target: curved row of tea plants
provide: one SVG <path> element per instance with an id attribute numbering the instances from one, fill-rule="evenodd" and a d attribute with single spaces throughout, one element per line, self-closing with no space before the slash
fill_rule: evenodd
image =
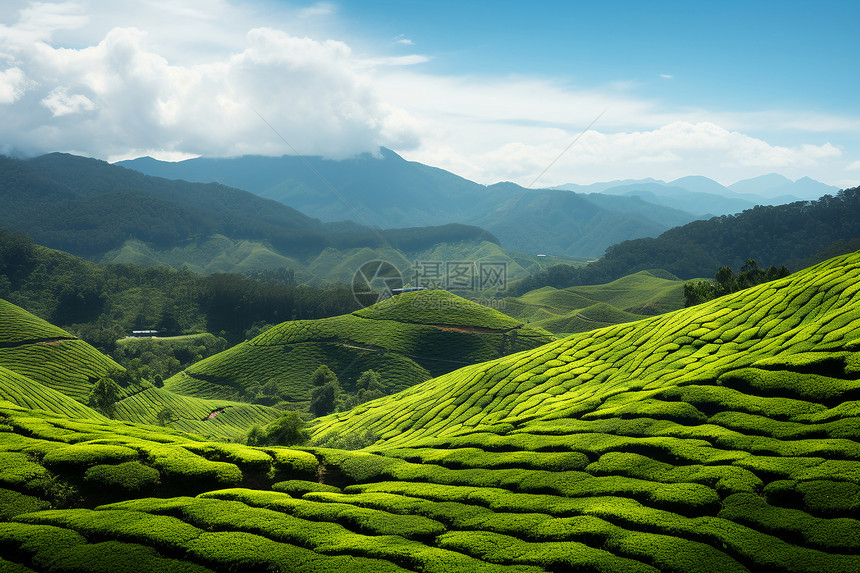
<path id="1" fill-rule="evenodd" d="M 155 570 L 188 570 L 413 571 L 667 571 L 671 572 L 756 571 L 843 573 L 860 569 L 860 269 L 860 253 L 833 260 L 783 280 L 654 319 L 595 331 L 487 363 L 461 369 L 407 390 L 317 421 L 314 434 L 376 432 L 382 439 L 364 450 L 256 448 L 197 440 L 174 431 L 110 421 L 72 420 L 9 406 L 0 408 L 0 499 L 11 503 L 0 521 L 0 553 L 14 565 L 38 571 L 97 571 L 102 558 L 117 571 L 139 560 Z M 101 499 L 86 487 L 87 479 L 113 485 L 114 499 Z M 65 503 L 63 484 L 83 494 L 83 503 Z"/>
<path id="2" fill-rule="evenodd" d="M 309 399 L 312 388 L 309 382 L 312 373 L 322 364 L 329 366 L 347 389 L 365 371 L 371 369 L 379 373 L 388 392 L 396 392 L 437 375 L 471 364 L 482 362 L 520 350 L 533 348 L 554 340 L 547 331 L 525 327 L 522 323 L 493 310 L 445 291 L 429 290 L 405 293 L 354 313 L 325 319 L 289 321 L 272 328 L 253 339 L 195 364 L 165 382 L 165 387 L 179 393 L 209 398 L 238 398 L 252 385 L 274 381 L 287 399 L 302 405 Z"/>

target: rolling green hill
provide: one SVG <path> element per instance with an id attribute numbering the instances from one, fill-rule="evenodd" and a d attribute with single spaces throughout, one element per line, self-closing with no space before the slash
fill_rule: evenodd
<path id="1" fill-rule="evenodd" d="M 15 305 L 0 298 L 0 366 L 19 374 L 81 402 L 85 404 L 93 384 L 97 379 L 115 370 L 121 370 L 120 366 L 85 342 L 35 316 Z"/>
<path id="2" fill-rule="evenodd" d="M 684 307 L 684 282 L 667 273 L 659 271 L 641 271 L 603 285 L 588 285 L 559 289 L 549 286 L 534 290 L 518 297 L 506 297 L 503 302 L 505 312 L 512 316 L 559 335 L 582 332 L 616 324 L 638 320 Z"/>
<path id="3" fill-rule="evenodd" d="M 105 420 L 104 416 L 86 405 L 94 383 L 100 378 L 113 372 L 122 370 L 121 366 L 85 342 L 0 298 L 0 399 L 26 408 L 41 410 L 73 418 Z M 149 424 L 157 424 L 159 412 L 169 408 L 171 415 L 168 426 L 216 439 L 235 439 L 245 434 L 251 425 L 268 423 L 277 417 L 278 411 L 270 407 L 219 400 L 214 401 L 182 396 L 148 385 L 132 384 L 121 389 L 121 400 L 116 402 L 113 416 L 119 420 Z"/>
<path id="4" fill-rule="evenodd" d="M 1 566 L 16 571 L 190 570 L 195 571 L 465 571 L 736 572 L 762 571 L 844 573 L 860 570 L 860 251 L 708 303 L 640 321 L 597 330 L 449 373 L 402 392 L 317 421 L 315 435 L 375 431 L 381 439 L 366 450 L 260 448 L 200 441 L 174 430 L 108 421 L 80 421 L 0 403 L 0 544 Z M 280 335 L 301 338 L 304 331 L 292 329 Z"/>
<path id="5" fill-rule="evenodd" d="M 430 290 L 402 294 L 351 314 L 316 320 L 289 321 L 272 328 L 251 340 L 203 360 L 165 381 L 165 388 L 181 394 L 210 398 L 237 398 L 245 394 L 252 385 L 274 381 L 288 401 L 302 403 L 308 400 L 311 392 L 310 375 L 322 364 L 329 366 L 337 375 L 343 386 L 349 389 L 363 371 L 372 369 L 380 374 L 388 392 L 399 391 L 429 378 L 469 364 L 485 361 L 511 352 L 535 347 L 554 339 L 547 331 L 525 327 L 520 321 L 446 291 Z"/>

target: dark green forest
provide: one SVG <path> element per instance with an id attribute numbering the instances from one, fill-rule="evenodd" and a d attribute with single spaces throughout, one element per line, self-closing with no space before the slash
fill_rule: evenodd
<path id="1" fill-rule="evenodd" d="M 766 269 L 761 269 L 754 260 L 750 258 L 741 268 L 737 275 L 728 267 L 721 267 L 717 272 L 713 281 L 698 281 L 686 283 L 684 287 L 685 306 L 687 307 L 699 304 L 767 282 L 786 277 L 790 274 L 786 266 L 779 267 L 771 266 Z"/>
<path id="2" fill-rule="evenodd" d="M 510 287 L 514 297 L 544 286 L 559 288 L 577 285 L 605 283 L 642 270 L 664 269 L 683 279 L 711 276 L 721 267 L 740 268 L 748 259 L 754 259 L 763 267 L 784 266 L 793 271 L 837 255 L 854 251 L 859 247 L 857 238 L 860 234 L 860 187 L 840 191 L 834 196 L 826 195 L 815 201 L 804 201 L 778 206 L 759 206 L 734 215 L 727 215 L 690 223 L 667 231 L 656 238 L 645 238 L 622 242 L 609 248 L 602 258 L 586 266 L 555 265 L 518 282 Z"/>

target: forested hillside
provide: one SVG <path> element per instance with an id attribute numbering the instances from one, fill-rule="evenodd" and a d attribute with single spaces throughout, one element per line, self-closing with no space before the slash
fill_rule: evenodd
<path id="1" fill-rule="evenodd" d="M 628 239 L 656 235 L 669 228 L 696 219 L 693 214 L 631 197 L 592 195 L 557 190 L 529 189 L 513 183 L 502 183 L 486 186 L 478 184 L 441 169 L 405 160 L 394 152 L 383 148 L 377 157 L 368 154 L 339 161 L 315 157 L 300 158 L 293 156 L 271 157 L 249 156 L 233 158 L 196 158 L 173 163 L 144 158 L 121 162 L 123 166 L 156 176 L 203 182 L 216 181 L 253 192 L 263 197 L 275 199 L 325 221 L 351 220 L 387 228 L 392 220 L 406 225 L 437 225 L 454 222 L 480 226 L 492 232 L 505 248 L 535 254 L 540 253 L 577 258 L 596 258 L 610 245 Z"/>
<path id="2" fill-rule="evenodd" d="M 426 249 L 440 242 L 469 240 L 498 242 L 490 233 L 478 228 L 454 224 L 433 228 L 419 228 L 382 231 L 353 223 L 327 225 L 279 202 L 265 199 L 248 192 L 218 184 L 203 184 L 163 179 L 84 157 L 56 153 L 26 160 L 19 160 L 0 156 L 0 225 L 26 234 L 41 244 L 95 260 L 135 238 L 158 249 L 182 247 L 219 234 L 234 239 L 264 241 L 282 256 L 304 258 L 318 254 L 327 248 L 389 247 L 413 250 Z"/>
<path id="3" fill-rule="evenodd" d="M 204 276 L 166 267 L 144 268 L 133 265 L 114 265 L 100 266 L 67 253 L 36 245 L 26 236 L 0 228 L 0 296 L 57 325 L 74 330 L 88 340 L 106 350 L 112 349 L 114 342 L 134 329 L 154 329 L 166 334 L 210 331 L 236 341 L 244 339 L 246 330 L 265 324 L 273 324 L 289 318 L 319 318 L 353 311 L 358 306 L 348 286 L 338 285 L 322 288 L 295 285 L 293 275 L 288 272 L 261 273 L 258 278 L 227 274 Z"/>
<path id="4" fill-rule="evenodd" d="M 683 279 L 711 276 L 721 267 L 740 268 L 748 259 L 754 259 L 762 268 L 786 265 L 791 271 L 838 254 L 853 251 L 860 233 L 860 188 L 844 189 L 834 196 L 827 195 L 816 201 L 805 201 L 776 206 L 759 206 L 735 215 L 716 217 L 706 221 L 697 221 L 669 230 L 657 237 L 622 242 L 609 248 L 601 259 L 582 268 L 563 265 L 550 267 L 518 283 L 513 289 L 514 294 L 521 294 L 542 286 L 565 287 L 575 285 L 607 282 L 638 271 L 657 268 L 666 270 Z"/>

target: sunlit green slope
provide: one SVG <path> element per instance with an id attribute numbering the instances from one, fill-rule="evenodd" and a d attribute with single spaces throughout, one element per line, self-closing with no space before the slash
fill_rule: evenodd
<path id="1" fill-rule="evenodd" d="M 570 334 L 637 320 L 650 316 L 684 308 L 683 281 L 659 271 L 641 271 L 606 284 L 569 287 L 564 289 L 545 287 L 531 291 L 519 297 L 506 297 L 503 302 L 503 309 L 507 314 L 557 334 Z"/>
<path id="2" fill-rule="evenodd" d="M 112 371 L 122 371 L 121 366 L 85 342 L 10 303 L 0 300 L 0 398 L 26 408 L 44 410 L 72 418 L 87 419 L 105 419 L 86 405 L 94 382 Z M 132 385 L 121 389 L 121 400 L 116 403 L 112 415 L 117 419 L 134 422 L 156 424 L 160 411 L 168 409 L 170 417 L 161 421 L 171 427 L 217 439 L 234 439 L 245 434 L 252 424 L 265 424 L 277 417 L 278 412 L 272 408 L 222 400 L 215 401 L 183 396 L 147 385 Z"/>
<path id="3" fill-rule="evenodd" d="M 490 362 L 458 370 L 392 396 L 319 420 L 315 433 L 377 431 L 382 439 L 362 452 L 307 447 L 305 451 L 201 442 L 172 430 L 108 421 L 77 421 L 0 404 L 0 553 L 11 570 L 58 571 L 182 570 L 203 571 L 450 571 L 751 572 L 758 571 L 848 573 L 860 568 L 860 252 L 710 303 L 643 321 L 598 330 Z"/>
<path id="4" fill-rule="evenodd" d="M 4 300 L 0 300 L 0 366 L 22 375 L 82 402 L 86 402 L 92 385 L 97 379 L 114 370 L 122 370 L 119 365 L 87 343 L 33 315 L 25 310 Z"/>
<path id="5" fill-rule="evenodd" d="M 165 382 L 165 388 L 183 394 L 211 398 L 228 398 L 240 395 L 251 385 L 276 381 L 281 392 L 295 402 L 308 401 L 311 390 L 310 376 L 322 364 L 329 366 L 347 389 L 366 370 L 372 369 L 379 372 L 389 391 L 398 391 L 439 374 L 467 365 L 489 360 L 515 351 L 536 347 L 554 339 L 547 331 L 525 327 L 521 322 L 494 310 L 441 290 L 405 293 L 348 315 L 316 320 L 289 321 L 270 329 L 252 340 L 200 361 Z"/>
<path id="6" fill-rule="evenodd" d="M 391 442 L 406 443 L 419 438 L 445 436 L 474 431 L 477 426 L 519 429 L 582 416 L 601 418 L 623 413 L 633 416 L 639 410 L 686 408 L 678 404 L 696 385 L 718 388 L 711 393 L 730 393 L 725 386 L 755 385 L 729 381 L 766 376 L 771 370 L 814 371 L 850 378 L 857 368 L 855 346 L 860 343 L 860 253 L 834 259 L 788 277 L 697 306 L 637 322 L 579 334 L 534 350 L 466 368 L 409 389 L 399 395 L 361 406 L 357 411 L 328 418 L 318 426 L 317 432 L 333 429 L 372 428 Z M 778 392 L 797 400 L 810 398 L 799 390 L 785 389 Z M 827 408 L 823 405 L 808 407 L 816 411 Z"/>

